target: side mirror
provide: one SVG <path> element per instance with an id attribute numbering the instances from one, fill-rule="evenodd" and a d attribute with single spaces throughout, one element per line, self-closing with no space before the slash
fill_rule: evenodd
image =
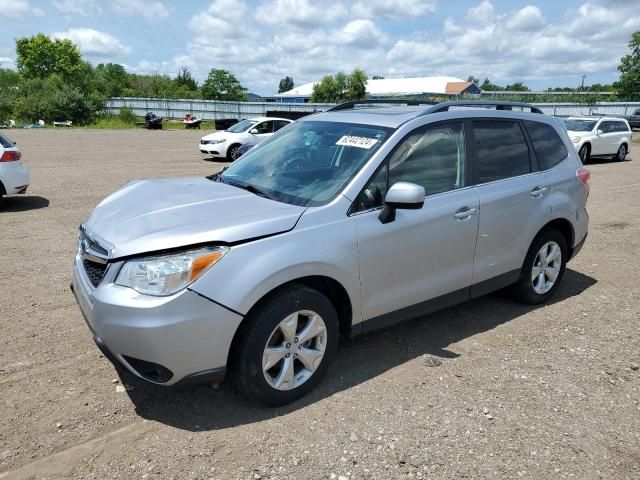
<path id="1" fill-rule="evenodd" d="M 397 182 L 391 186 L 385 197 L 385 205 L 379 216 L 379 220 L 384 224 L 391 222 L 395 220 L 395 213 L 397 209 L 420 209 L 424 205 L 425 197 L 425 188 L 419 185 L 407 182 Z"/>
<path id="2" fill-rule="evenodd" d="M 603 130 L 599 129 L 598 129 L 596 133 L 597 135 L 601 135 L 605 132 Z"/>
<path id="3" fill-rule="evenodd" d="M 249 133 L 254 134 L 254 135 L 259 133 L 259 131 L 258 130 L 254 128 L 255 129 L 251 129 Z"/>

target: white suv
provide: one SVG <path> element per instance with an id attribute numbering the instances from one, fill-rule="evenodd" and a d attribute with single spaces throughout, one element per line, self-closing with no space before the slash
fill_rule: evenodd
<path id="1" fill-rule="evenodd" d="M 241 155 L 240 150 L 241 146 L 247 144 L 256 144 L 266 139 L 285 126 L 292 122 L 292 120 L 282 118 L 266 117 L 258 117 L 249 119 L 243 120 L 224 131 L 217 132 L 204 136 L 200 141 L 199 148 L 201 153 L 210 155 L 214 157 L 220 157 L 225 158 L 229 161 L 234 161 Z"/>
<path id="2" fill-rule="evenodd" d="M 624 160 L 630 148 L 632 137 L 631 129 L 627 120 L 614 117 L 570 117 L 564 121 L 570 138 L 584 164 L 592 157 L 612 157 L 620 162 Z"/>

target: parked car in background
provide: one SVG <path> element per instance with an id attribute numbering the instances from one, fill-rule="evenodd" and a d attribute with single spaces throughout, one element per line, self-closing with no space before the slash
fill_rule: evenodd
<path id="1" fill-rule="evenodd" d="M 264 117 L 257 117 L 240 121 L 226 130 L 210 134 L 203 137 L 200 141 L 199 148 L 201 153 L 216 157 L 226 158 L 229 161 L 235 161 L 240 155 L 240 147 L 248 143 L 257 144 L 268 138 L 282 128 L 293 122 L 292 120 L 282 118 Z"/>
<path id="2" fill-rule="evenodd" d="M 22 155 L 15 143 L 4 136 L 0 134 L 0 206 L 2 205 L 3 197 L 8 195 L 21 194 L 25 194 L 30 182 L 30 177 L 28 169 L 23 163 L 21 159 Z"/>
<path id="3" fill-rule="evenodd" d="M 428 106 L 374 107 L 358 109 L 355 101 L 294 122 L 213 176 L 133 181 L 102 201 L 80 228 L 72 288 L 96 342 L 107 358 L 144 380 L 162 385 L 200 381 L 220 381 L 228 371 L 245 395 L 265 405 L 280 406 L 303 396 L 319 382 L 335 355 L 340 335 L 354 336 L 441 309 L 508 286 L 517 299 L 532 305 L 548 301 L 562 281 L 567 262 L 579 252 L 587 237 L 589 178 L 560 121 L 529 105 L 504 102 L 452 102 Z M 506 110 L 513 106 L 532 112 Z"/>
<path id="4" fill-rule="evenodd" d="M 587 116 L 583 117 L 570 117 L 564 120 L 565 126 L 571 140 L 583 163 L 587 163 L 591 157 L 609 157 L 622 162 L 630 150 L 632 135 L 630 125 L 626 120 L 616 117 L 598 117 Z"/>
<path id="5" fill-rule="evenodd" d="M 640 108 L 638 108 L 632 113 L 633 114 L 628 116 L 624 116 L 625 120 L 627 120 L 631 128 L 640 128 Z"/>

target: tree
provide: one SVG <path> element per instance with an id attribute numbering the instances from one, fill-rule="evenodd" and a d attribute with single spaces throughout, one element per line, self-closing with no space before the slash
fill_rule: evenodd
<path id="1" fill-rule="evenodd" d="M 372 78 L 374 80 L 384 79 L 386 77 L 379 75 L 373 75 Z"/>
<path id="2" fill-rule="evenodd" d="M 484 82 L 480 85 L 480 89 L 484 91 L 499 91 L 504 90 L 504 88 L 498 85 L 491 82 L 488 77 L 485 77 Z"/>
<path id="3" fill-rule="evenodd" d="M 528 87 L 521 82 L 516 82 L 516 83 L 508 85 L 505 86 L 505 90 L 508 91 L 517 91 L 526 92 L 530 91 Z"/>
<path id="4" fill-rule="evenodd" d="M 203 98 L 215 100 L 246 101 L 246 93 L 247 89 L 242 86 L 237 78 L 231 73 L 222 69 L 212 69 L 209 73 L 208 77 L 203 84 L 201 90 Z"/>
<path id="5" fill-rule="evenodd" d="M 66 81 L 76 81 L 82 71 L 86 69 L 78 49 L 69 39 L 51 39 L 45 35 L 41 33 L 29 38 L 25 37 L 16 39 L 16 62 L 18 70 L 26 79 L 37 78 L 43 79 L 52 74 L 59 74 Z"/>
<path id="6" fill-rule="evenodd" d="M 633 33 L 629 42 L 628 47 L 632 52 L 622 57 L 618 69 L 620 73 L 620 80 L 614 84 L 619 94 L 628 99 L 634 99 L 640 97 L 640 31 Z"/>
<path id="7" fill-rule="evenodd" d="M 198 89 L 198 83 L 193 77 L 188 67 L 184 66 L 180 68 L 180 69 L 175 79 L 175 83 L 180 87 L 184 87 L 186 90 L 195 91 Z"/>
<path id="8" fill-rule="evenodd" d="M 336 73 L 335 76 L 327 75 L 318 83 L 314 86 L 311 101 L 317 103 L 338 103 L 350 100 L 356 100 L 365 98 L 367 77 L 364 71 L 360 69 L 355 69 L 352 73 L 348 75 L 343 72 Z"/>
<path id="9" fill-rule="evenodd" d="M 108 63 L 106 64 L 100 64 L 95 68 L 94 73 L 95 81 L 97 90 L 106 97 L 116 97 L 123 96 L 124 93 L 129 84 L 129 75 L 121 64 Z"/>
<path id="10" fill-rule="evenodd" d="M 470 75 L 467 80 L 467 82 L 470 82 L 476 85 L 478 85 L 480 80 L 472 75 Z"/>
<path id="11" fill-rule="evenodd" d="M 294 82 L 292 77 L 288 76 L 282 78 L 279 83 L 278 93 L 281 93 L 286 92 L 294 88 Z"/>

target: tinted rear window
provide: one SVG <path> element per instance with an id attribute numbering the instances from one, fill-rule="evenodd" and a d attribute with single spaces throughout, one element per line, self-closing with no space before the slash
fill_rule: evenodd
<path id="1" fill-rule="evenodd" d="M 546 170 L 551 168 L 562 162 L 567 157 L 568 152 L 564 144 L 554 128 L 548 124 L 532 121 L 525 121 L 524 123 L 530 138 L 541 170 Z"/>
<path id="2" fill-rule="evenodd" d="M 501 121 L 483 120 L 473 122 L 478 164 L 478 183 L 484 183 L 530 173 L 530 167 L 528 146 L 519 124 L 512 121 Z"/>
<path id="3" fill-rule="evenodd" d="M 13 148 L 14 146 L 13 142 L 12 142 L 2 135 L 0 135 L 0 145 L 5 148 Z"/>

